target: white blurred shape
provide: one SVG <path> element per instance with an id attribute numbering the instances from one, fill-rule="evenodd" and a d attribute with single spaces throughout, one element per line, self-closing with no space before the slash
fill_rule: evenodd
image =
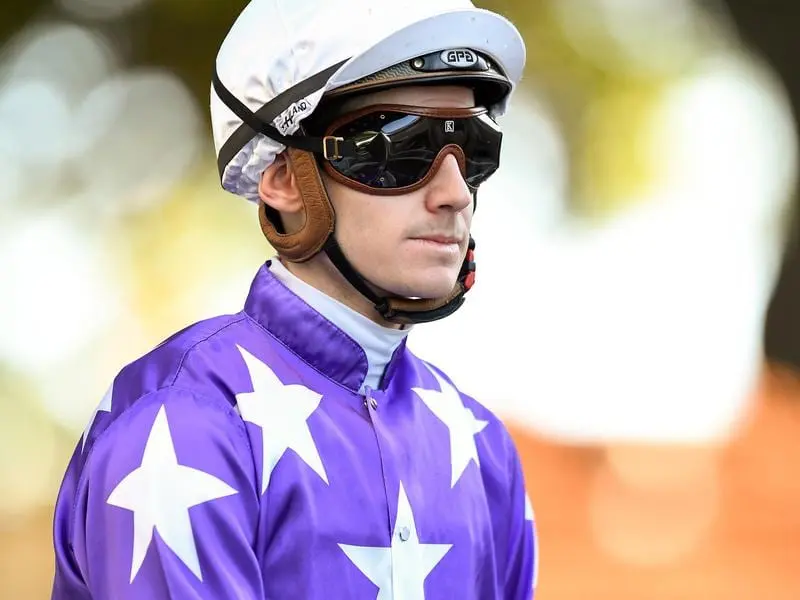
<path id="1" fill-rule="evenodd" d="M 4 231 L 0 231 L 0 281 L 13 282 L 0 292 L 0 353 L 4 361 L 33 378 L 50 376 L 50 369 L 65 359 L 107 326 L 118 309 L 114 290 L 109 283 L 107 265 L 102 261 L 105 254 L 88 231 L 81 230 L 63 215 L 53 212 L 36 218 L 4 224 Z"/>
<path id="2" fill-rule="evenodd" d="M 10 203 L 20 197 L 23 187 L 23 173 L 22 169 L 18 163 L 7 160 L 0 160 L 0 180 L 3 184 L 0 188 L 0 221 L 5 218 L 3 210 Z M 2 131 L 2 127 L 0 124 L 0 140 L 2 140 L 4 135 Z"/>
<path id="3" fill-rule="evenodd" d="M 65 159 L 76 156 L 82 149 L 83 132 L 74 127 L 73 107 L 83 97 L 86 89 L 97 84 L 115 68 L 116 58 L 103 37 L 96 33 L 74 25 L 58 24 L 35 26 L 24 30 L 7 45 L 0 60 L 0 160 L 27 169 L 29 177 L 37 169 L 53 170 Z"/>
<path id="4" fill-rule="evenodd" d="M 3 81 L 3 87 L 12 86 L 17 82 L 30 80 L 43 81 L 53 86 L 65 95 L 70 105 L 84 96 L 86 91 L 101 81 L 117 68 L 119 58 L 105 38 L 97 32 L 74 24 L 57 23 L 53 24 L 39 24 L 23 30 L 5 47 L 0 58 L 0 77 Z"/>
<path id="5" fill-rule="evenodd" d="M 169 188 L 183 178 L 196 159 L 201 143 L 201 119 L 197 105 L 185 85 L 174 74 L 158 70 L 141 70 L 120 74 L 103 82 L 89 94 L 80 108 L 76 126 L 87 135 L 87 151 L 75 168 L 87 185 L 87 201 L 93 202 L 98 208 L 115 214 L 133 212 L 147 207 L 158 201 Z"/>
<path id="6" fill-rule="evenodd" d="M 0 92 L 0 154 L 11 157 L 17 161 L 51 166 L 59 162 L 67 153 L 71 142 L 70 115 L 66 99 L 57 87 L 45 81 L 29 80 L 13 84 Z"/>
<path id="7" fill-rule="evenodd" d="M 732 56 L 715 55 L 700 64 L 694 77 L 674 86 L 663 102 L 661 114 L 656 117 L 656 123 L 660 124 L 658 145 L 667 149 L 661 161 L 665 172 L 665 189 L 678 201 L 692 202 L 695 195 L 705 196 L 704 201 L 695 206 L 695 210 L 713 215 L 724 214 L 729 227 L 746 227 L 755 236 L 763 233 L 756 225 L 766 226 L 775 223 L 779 208 L 795 188 L 797 173 L 797 136 L 787 96 L 778 81 L 766 69 Z M 702 135 L 688 135 L 697 126 L 702 124 Z"/>
<path id="8" fill-rule="evenodd" d="M 114 19 L 122 17 L 147 4 L 151 0 L 57 0 L 60 5 L 72 13 L 80 17 L 107 20 Z"/>
<path id="9" fill-rule="evenodd" d="M 566 442 L 701 442 L 726 439 L 743 418 L 761 368 L 763 319 L 775 279 L 782 241 L 775 224 L 788 204 L 797 155 L 792 118 L 783 95 L 728 63 L 714 63 L 666 99 L 662 126 L 671 144 L 659 149 L 675 167 L 657 194 L 630 204 L 628 212 L 602 226 L 567 224 L 546 232 L 533 224 L 531 206 L 550 185 L 531 173 L 532 155 L 507 149 L 500 175 L 504 185 L 482 193 L 483 211 L 476 214 L 478 280 L 465 305 L 454 317 L 417 330 L 410 338 L 419 352 L 446 370 L 462 388 L 502 414 L 544 436 Z M 504 123 L 508 138 L 513 138 L 526 117 L 518 110 Z M 471 333 L 471 344 L 453 343 L 467 331 Z M 737 131 L 719 140 L 720 132 Z"/>

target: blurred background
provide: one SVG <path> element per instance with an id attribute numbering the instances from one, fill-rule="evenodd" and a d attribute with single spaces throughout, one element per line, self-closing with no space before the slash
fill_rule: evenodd
<path id="1" fill-rule="evenodd" d="M 797 213 L 800 4 L 793 0 L 489 0 L 476 3 L 511 17 L 527 39 L 529 60 L 523 84 L 503 122 L 507 132 L 502 170 L 483 189 L 474 227 L 480 259 L 478 284 L 462 310 L 449 320 L 416 329 L 409 344 L 507 420 L 521 451 L 540 533 L 541 564 L 538 599 L 800 599 L 800 257 Z M 0 13 L 0 599 L 48 599 L 53 561 L 50 533 L 52 504 L 71 452 L 115 372 L 171 333 L 201 318 L 240 310 L 253 274 L 271 252 L 261 235 L 254 206 L 219 189 L 208 119 L 209 79 L 217 47 L 244 4 L 243 0 L 4 0 Z M 451 345 L 467 331 L 472 343 Z"/>

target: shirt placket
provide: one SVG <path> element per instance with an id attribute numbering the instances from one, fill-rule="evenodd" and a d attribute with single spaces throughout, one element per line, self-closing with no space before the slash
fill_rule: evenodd
<path id="1" fill-rule="evenodd" d="M 398 521 L 397 510 L 397 493 L 399 489 L 399 484 L 394 457 L 387 442 L 385 431 L 386 427 L 381 419 L 381 405 L 385 400 L 385 396 L 380 392 L 367 387 L 365 391 L 365 403 L 376 437 L 382 470 L 383 490 L 387 508 L 387 523 L 390 545 L 392 592 L 386 599 L 395 600 L 395 590 L 402 589 L 397 580 L 400 575 L 398 568 L 399 557 L 402 553 L 402 547 L 411 537 L 411 523 Z M 396 507 L 393 512 L 392 506 Z"/>

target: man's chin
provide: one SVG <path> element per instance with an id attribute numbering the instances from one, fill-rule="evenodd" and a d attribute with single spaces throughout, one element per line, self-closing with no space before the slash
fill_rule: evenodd
<path id="1" fill-rule="evenodd" d="M 456 279 L 456 275 L 447 275 L 449 276 L 437 278 L 434 281 L 429 278 L 423 281 L 410 282 L 404 286 L 399 286 L 393 291 L 392 295 L 408 298 L 435 299 L 447 296 L 451 293 L 455 285 Z"/>

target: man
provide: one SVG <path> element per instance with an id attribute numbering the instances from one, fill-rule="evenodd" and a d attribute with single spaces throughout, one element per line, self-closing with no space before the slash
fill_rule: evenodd
<path id="1" fill-rule="evenodd" d="M 404 340 L 414 324 L 446 317 L 459 307 L 475 276 L 469 231 L 478 187 L 498 166 L 501 134 L 492 117 L 501 114 L 524 65 L 524 43 L 511 23 L 464 0 L 418 0 L 402 3 L 330 0 L 252 0 L 234 25 L 220 51 L 212 90 L 212 118 L 223 188 L 257 202 L 262 229 L 279 256 L 259 269 L 242 313 L 203 321 L 176 334 L 119 373 L 76 450 L 62 486 L 55 512 L 56 571 L 53 598 L 354 599 L 532 599 L 537 559 L 533 518 L 516 449 L 502 423 L 477 401 L 457 391 L 446 375 L 407 351 Z"/>

